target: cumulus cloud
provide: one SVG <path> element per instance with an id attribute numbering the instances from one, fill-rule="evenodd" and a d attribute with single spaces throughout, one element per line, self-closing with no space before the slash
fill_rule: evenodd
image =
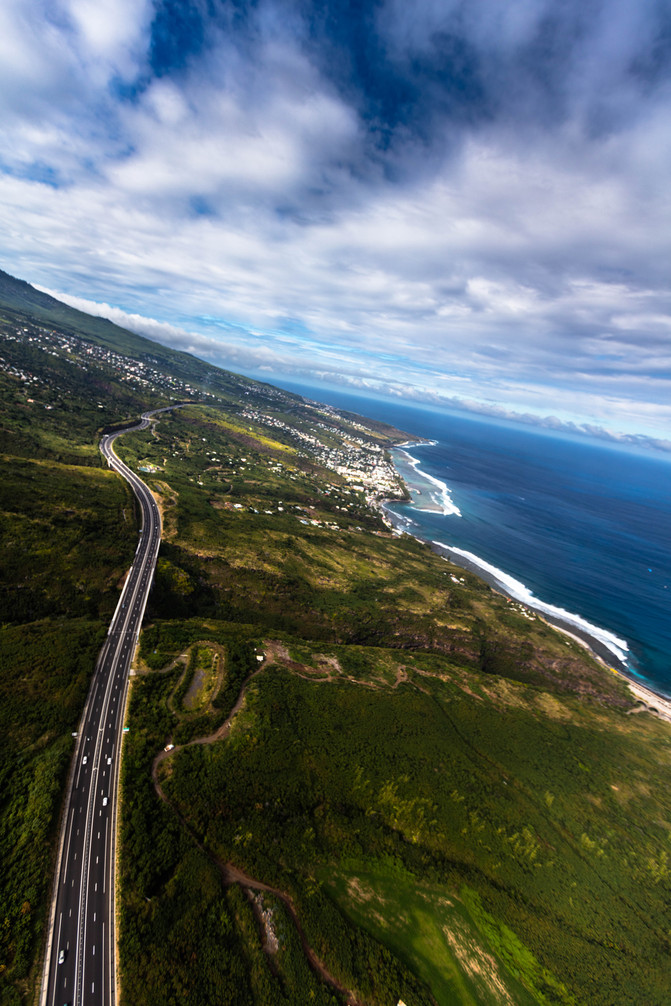
<path id="1" fill-rule="evenodd" d="M 397 0 L 350 12 L 284 0 L 244 4 L 111 0 L 8 1 L 0 16 L 0 203 L 0 256 L 5 269 L 65 294 L 117 305 L 128 327 L 226 364 L 347 382 L 374 381 L 386 393 L 544 419 L 552 400 L 557 421 L 661 438 L 669 427 L 671 200 L 669 196 L 671 41 L 662 5 L 620 0 L 611 5 L 520 0 L 404 4 Z"/>

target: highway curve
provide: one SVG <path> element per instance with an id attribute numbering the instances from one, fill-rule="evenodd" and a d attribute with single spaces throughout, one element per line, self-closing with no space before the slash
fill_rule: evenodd
<path id="1" fill-rule="evenodd" d="M 152 417 L 168 408 L 144 413 L 136 426 L 104 436 L 99 447 L 109 466 L 129 482 L 142 508 L 142 525 L 138 547 L 97 663 L 79 729 L 69 779 L 61 830 L 39 1006 L 113 1006 L 116 1002 L 116 944 L 114 928 L 114 878 L 117 800 L 121 740 L 130 666 L 137 643 L 160 546 L 161 520 L 158 507 L 148 487 L 114 454 L 113 443 L 118 436 L 149 427 Z"/>

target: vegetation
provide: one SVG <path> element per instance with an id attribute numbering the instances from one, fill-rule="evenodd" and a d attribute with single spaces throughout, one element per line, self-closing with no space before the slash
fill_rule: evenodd
<path id="1" fill-rule="evenodd" d="M 255 405 L 296 402 L 297 421 L 308 429 L 310 412 L 301 420 L 302 400 L 220 370 L 71 309 L 0 272 L 0 452 L 4 466 L 0 494 L 0 528 L 3 562 L 0 572 L 0 697 L 2 704 L 0 819 L 0 1001 L 32 1001 L 54 861 L 58 819 L 72 743 L 99 647 L 136 545 L 137 515 L 134 499 L 126 484 L 103 466 L 97 444 L 102 429 L 134 421 L 143 410 L 190 398 L 216 403 L 221 421 L 234 426 L 242 395 L 253 389 Z M 178 725 L 183 740 L 219 721 L 237 696 L 241 679 L 235 659 L 231 659 L 229 672 L 217 682 L 217 690 Z M 184 588 L 184 573 L 165 556 L 158 571 L 156 601 L 174 602 Z M 193 601 L 207 594 L 207 588 L 196 582 Z"/>
<path id="2" fill-rule="evenodd" d="M 3 453 L 0 660 L 0 997 L 4 1004 L 32 1001 L 51 878 L 58 817 L 76 728 L 95 660 L 136 543 L 137 515 L 130 491 L 102 462 L 96 445 L 102 428 L 125 423 L 147 408 L 190 401 L 149 430 L 119 440 L 118 451 L 150 484 L 162 503 L 164 539 L 130 693 L 130 728 L 123 745 L 120 853 L 120 962 L 124 1003 L 344 1004 L 589 1004 L 665 1003 L 670 986 L 671 731 L 648 714 L 634 715 L 626 686 L 571 640 L 409 537 L 396 537 L 361 487 L 328 458 L 372 445 L 381 455 L 398 433 L 218 370 L 67 308 L 0 273 L 0 449 Z"/>
<path id="3" fill-rule="evenodd" d="M 120 949 L 124 978 L 123 989 L 132 989 L 132 1002 L 147 1004 L 187 1001 L 300 1006 L 307 1001 L 327 1006 L 342 1002 L 329 985 L 319 980 L 306 964 L 295 929 L 278 901 L 270 900 L 279 945 L 271 961 L 263 951 L 257 920 L 260 907 L 243 896 L 239 887 L 225 887 L 219 868 L 198 845 L 170 808 L 157 799 L 152 782 L 152 763 L 156 753 L 172 735 L 183 713 L 176 712 L 185 693 L 179 682 L 183 664 L 164 674 L 144 674 L 134 679 L 130 715 L 132 728 L 125 741 L 123 759 L 123 816 L 121 870 L 122 907 Z M 213 630 L 225 643 L 227 679 L 238 684 L 228 693 L 231 697 L 252 669 L 253 649 L 244 629 L 219 624 Z M 187 659 L 195 671 L 205 647 L 193 644 Z M 225 692 L 221 692 L 219 723 L 228 712 Z M 183 639 L 190 635 L 186 627 Z"/>
<path id="4" fill-rule="evenodd" d="M 469 974 L 468 947 L 476 936 L 483 953 L 494 957 L 504 986 L 514 977 L 536 1001 L 632 1002 L 645 986 L 649 1002 L 661 1002 L 670 977 L 666 950 L 669 929 L 668 878 L 663 875 L 668 849 L 670 746 L 667 728 L 611 710 L 595 710 L 572 697 L 552 697 L 536 688 L 443 670 L 440 674 L 418 673 L 405 664 L 406 679 L 395 688 L 380 680 L 314 682 L 276 665 L 254 679 L 227 743 L 180 751 L 161 785 L 219 862 L 232 861 L 247 874 L 290 893 L 298 905 L 329 897 L 356 921 L 397 949 L 438 995 L 431 973 L 446 957 L 465 983 Z M 467 913 L 471 936 L 456 948 L 454 932 L 429 949 L 432 935 L 417 928 L 418 902 L 433 921 Z M 323 907 L 312 918 L 311 938 L 334 970 L 342 966 L 342 955 L 322 927 Z M 647 823 L 642 834 L 633 833 L 631 813 Z M 647 782 L 653 774 L 660 786 L 651 794 Z"/>
<path id="5" fill-rule="evenodd" d="M 0 998 L 3 1003 L 20 1003 L 35 980 L 34 966 L 39 947 L 52 881 L 54 836 L 73 744 L 71 734 L 76 728 L 87 692 L 90 675 L 106 632 L 100 623 L 83 618 L 53 619 L 18 625 L 4 625 L 0 630 L 0 870 Z"/>
<path id="6" fill-rule="evenodd" d="M 348 509 L 348 487 L 298 457 L 279 461 L 248 426 L 245 433 L 211 423 L 209 411 L 182 409 L 152 434 L 127 438 L 122 449 L 129 462 L 159 469 L 154 486 L 163 493 L 169 565 L 154 596 L 142 650 L 159 670 L 188 645 L 221 639 L 237 624 L 268 657 L 263 669 L 246 685 L 245 702 L 229 733 L 206 744 L 179 746 L 157 766 L 159 785 L 192 839 L 223 871 L 230 863 L 250 882 L 265 884 L 292 900 L 306 939 L 338 986 L 352 989 L 360 1002 L 450 1002 L 624 1003 L 641 994 L 642 960 L 647 1001 L 660 1003 L 668 986 L 666 844 L 669 738 L 667 726 L 625 713 L 632 705 L 620 680 L 596 665 L 583 649 L 462 571 L 457 571 L 414 540 L 390 535 L 370 510 L 368 527 Z M 154 747 L 179 736 L 190 714 L 183 709 Z M 631 803 L 644 826 L 632 835 Z"/>

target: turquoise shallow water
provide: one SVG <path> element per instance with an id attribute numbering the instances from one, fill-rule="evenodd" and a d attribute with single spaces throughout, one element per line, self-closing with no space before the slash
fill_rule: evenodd
<path id="1" fill-rule="evenodd" d="M 287 385 L 306 396 L 385 421 L 435 444 L 408 449 L 416 464 L 408 470 L 420 492 L 411 506 L 394 505 L 392 509 L 413 535 L 458 548 L 497 571 L 507 589 L 514 580 L 518 594 L 583 619 L 623 656 L 631 672 L 659 691 L 671 696 L 671 459 L 581 439 L 560 437 L 509 424 L 497 424 L 461 415 L 408 406 L 326 390 Z M 434 512 L 422 512 L 428 494 L 433 496 Z M 422 472 L 439 483 L 422 482 Z M 401 457 L 400 470 L 411 461 Z"/>

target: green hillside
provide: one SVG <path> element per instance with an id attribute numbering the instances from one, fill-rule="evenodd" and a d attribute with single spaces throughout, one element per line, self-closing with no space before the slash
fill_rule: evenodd
<path id="1" fill-rule="evenodd" d="M 0 310 L 5 315 L 11 313 L 78 335 L 107 348 L 139 358 L 150 357 L 180 373 L 205 373 L 208 366 L 187 353 L 178 352 L 127 330 L 106 319 L 90 315 L 71 307 L 49 295 L 36 289 L 31 285 L 0 270 Z"/>
<path id="2" fill-rule="evenodd" d="M 402 495 L 385 450 L 406 433 L 330 409 L 164 349 L 108 324 L 80 315 L 3 274 L 0 296 L 0 531 L 3 560 L 0 575 L 0 1001 L 13 1004 L 34 1002 L 61 800 L 76 727 L 98 650 L 137 542 L 137 513 L 127 485 L 102 465 L 97 445 L 101 429 L 178 400 L 192 403 L 118 442 L 118 452 L 146 480 L 161 502 L 163 541 L 132 683 L 122 770 L 119 899 L 121 1004 L 197 1003 L 452 1006 L 666 1003 L 671 985 L 671 727 L 637 708 L 623 680 L 603 667 L 577 643 L 408 536 L 392 534 L 377 503 L 381 496 Z"/>
<path id="3" fill-rule="evenodd" d="M 166 534 L 139 669 L 133 683 L 123 789 L 124 807 L 122 968 L 135 1003 L 208 1001 L 208 987 L 230 988 L 241 954 L 247 973 L 236 1003 L 343 1002 L 339 989 L 351 990 L 354 1001 L 375 1004 L 602 1003 L 663 1002 L 671 981 L 668 893 L 671 737 L 668 725 L 638 714 L 622 680 L 589 657 L 582 647 L 412 539 L 389 534 L 374 514 L 354 513 L 347 485 L 268 440 L 265 423 L 237 428 L 201 406 L 166 416 L 154 432 L 129 436 L 119 449 L 131 465 L 152 469 L 145 476 L 163 499 Z M 330 978 L 310 987 L 296 957 L 303 938 Z M 229 727 L 225 716 L 242 687 L 246 698 Z M 246 906 L 226 879 L 236 880 L 253 900 Z M 198 905 L 207 907 L 208 925 L 199 925 Z M 269 926 L 278 938 L 277 949 L 268 951 Z"/>

